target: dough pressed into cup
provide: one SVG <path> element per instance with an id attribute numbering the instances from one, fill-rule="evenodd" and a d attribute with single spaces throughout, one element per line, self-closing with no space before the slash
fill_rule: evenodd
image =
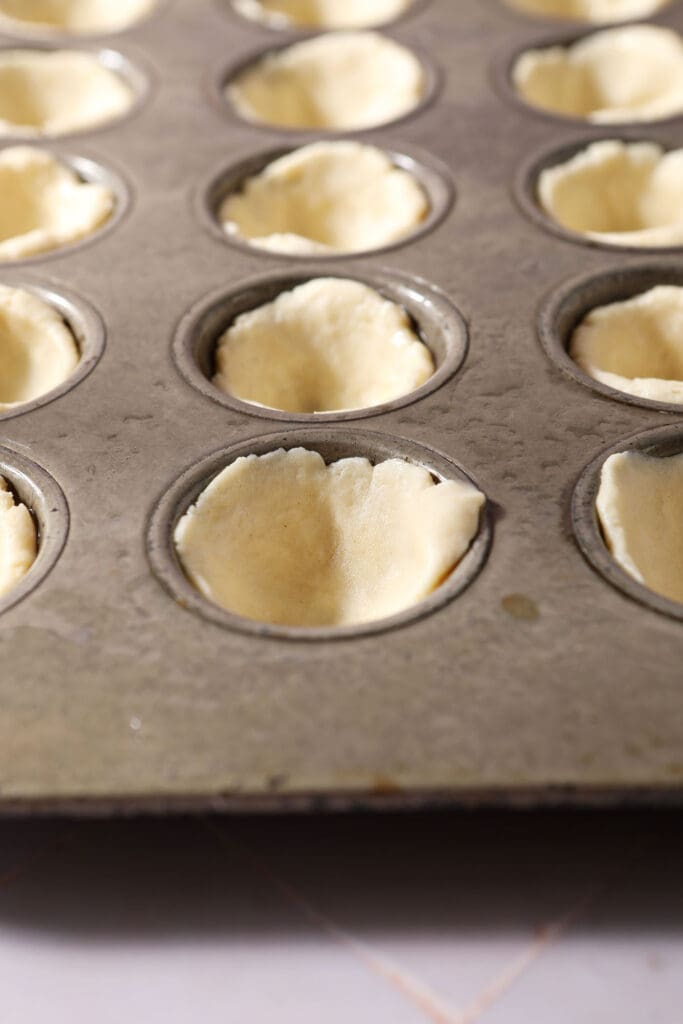
<path id="1" fill-rule="evenodd" d="M 7 411 L 38 398 L 57 387 L 70 377 L 79 362 L 79 352 L 73 335 L 57 311 L 37 296 L 24 290 L 0 285 L 0 411 Z"/>
<path id="2" fill-rule="evenodd" d="M 298 414 L 368 408 L 400 397 L 423 385 L 435 371 L 431 352 L 416 334 L 404 309 L 358 281 L 336 278 L 318 278 L 281 294 L 273 301 L 240 316 L 217 341 L 215 385 L 222 390 L 250 403 Z"/>
<path id="3" fill-rule="evenodd" d="M 233 0 L 233 6 L 242 15 L 252 20 L 264 23 L 274 28 L 300 27 L 338 29 L 375 27 L 395 19 L 405 12 L 412 4 L 414 0 Z"/>
<path id="4" fill-rule="evenodd" d="M 410 51 L 392 40 L 372 32 L 341 32 L 327 34 L 301 42 L 267 55 L 241 72 L 227 87 L 226 94 L 239 114 L 247 120 L 288 128 L 338 130 L 355 130 L 384 124 L 404 115 L 418 105 L 424 95 L 425 81 L 421 63 Z"/>
<path id="5" fill-rule="evenodd" d="M 20 135 L 28 137 L 56 136 L 92 128 L 119 118 L 132 108 L 136 99 L 134 91 L 117 73 L 106 68 L 94 54 L 69 50 L 46 51 L 26 49 L 0 50 L 0 135 Z"/>
<path id="6" fill-rule="evenodd" d="M 629 575 L 655 592 L 674 601 L 683 602 L 683 455 L 661 458 L 634 451 L 613 454 L 604 463 L 596 506 L 605 541 L 615 560 Z"/>
<path id="7" fill-rule="evenodd" d="M 304 254 L 369 251 L 395 243 L 416 231 L 429 212 L 429 202 L 423 188 L 410 173 L 395 166 L 389 155 L 376 147 L 349 141 L 315 143 L 300 148 L 274 161 L 258 174 L 246 180 L 240 191 L 228 195 L 221 205 L 218 215 L 226 233 L 260 248 L 283 253 Z"/>
<path id="8" fill-rule="evenodd" d="M 0 26 L 16 30 L 85 35 L 116 32 L 127 28 L 151 12 L 158 0 L 0 0 Z"/>
<path id="9" fill-rule="evenodd" d="M 179 522 L 175 531 L 176 552 L 188 577 L 202 594 L 221 607 L 246 618 L 272 624 L 315 627 L 353 625 L 390 617 L 422 601 L 445 580 L 466 552 L 477 532 L 485 496 L 471 484 L 453 480 L 437 483 L 426 469 L 393 458 L 374 466 L 364 458 L 344 458 L 327 466 L 319 452 L 298 448 L 239 458 L 215 477 Z"/>
<path id="10" fill-rule="evenodd" d="M 37 540 L 36 529 L 30 513 L 25 505 L 16 502 L 13 494 L 5 478 L 0 475 L 0 597 L 4 596 L 17 584 L 33 565 L 37 554 Z"/>
<path id="11" fill-rule="evenodd" d="M 607 23 L 646 18 L 669 6 L 672 0 L 504 0 L 508 5 L 528 14 L 561 19 L 582 20 L 594 23 Z"/>
<path id="12" fill-rule="evenodd" d="M 613 245 L 653 248 L 683 245 L 683 150 L 666 151 L 656 143 L 629 143 L 610 140 L 593 143 L 565 163 L 542 170 L 538 182 L 538 199 L 542 208 L 550 218 L 565 228 L 589 238 Z"/>
<path id="13" fill-rule="evenodd" d="M 662 284 L 628 300 L 593 309 L 573 332 L 568 353 L 586 374 L 598 381 L 625 393 L 660 402 L 683 404 L 683 287 Z"/>
<path id="14" fill-rule="evenodd" d="M 683 41 L 677 32 L 650 24 L 610 29 L 596 33 L 569 46 L 556 46 L 524 52 L 514 64 L 512 77 L 517 93 L 531 106 L 564 116 L 580 118 L 596 123 L 613 123 L 663 119 L 683 112 Z"/>
<path id="15" fill-rule="evenodd" d="M 115 202 L 114 193 L 105 185 L 81 181 L 74 171 L 46 151 L 34 147 L 22 146 L 0 150 L 0 261 L 19 259 L 56 249 L 75 242 L 93 233 L 107 221 L 113 213 Z"/>

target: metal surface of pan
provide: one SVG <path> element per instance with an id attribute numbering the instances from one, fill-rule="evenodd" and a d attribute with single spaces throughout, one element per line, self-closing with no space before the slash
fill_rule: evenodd
<path id="1" fill-rule="evenodd" d="M 102 813 L 495 803 L 509 804 L 671 802 L 683 793 L 683 623 L 612 585 L 582 557 L 571 509 L 577 481 L 601 453 L 653 427 L 679 423 L 675 411 L 649 408 L 585 386 L 562 365 L 566 324 L 593 300 L 619 299 L 642 281 L 678 280 L 681 253 L 642 253 L 577 244 L 521 210 L 514 188 L 547 155 L 611 133 L 541 117 L 506 98 L 490 72 L 498 57 L 532 44 L 549 26 L 492 0 L 431 0 L 391 25 L 391 37 L 429 57 L 441 84 L 432 101 L 406 120 L 357 137 L 418 163 L 439 190 L 428 228 L 395 247 L 359 258 L 294 260 L 226 242 L 211 215 L 219 191 L 270 152 L 283 152 L 318 137 L 252 128 L 217 105 L 214 85 L 225 70 L 257 51 L 278 45 L 278 33 L 238 17 L 224 0 L 169 0 L 149 19 L 100 43 L 144 70 L 153 86 L 134 116 L 48 149 L 82 156 L 126 181 L 126 213 L 85 245 L 0 269 L 1 284 L 39 286 L 67 302 L 62 308 L 104 327 L 96 366 L 51 400 L 2 422 L 0 469 L 34 510 L 45 546 L 26 586 L 0 608 L 0 813 Z M 427 450 L 470 473 L 488 497 L 493 540 L 478 572 L 423 613 L 371 635 L 317 639 L 259 634 L 185 607 L 180 592 L 158 582 L 148 556 L 148 528 L 156 505 L 188 472 L 200 475 L 216 453 L 265 449 L 274 430 L 291 430 L 340 450 L 388 454 Z M 352 422 L 278 422 L 211 395 L 200 365 L 210 348 L 199 321 L 221 299 L 219 319 L 259 281 L 256 294 L 272 295 L 273 281 L 346 274 L 409 297 L 414 320 L 423 294 L 429 331 L 436 300 L 460 348 L 434 386 Z M 673 144 L 672 126 L 643 124 L 618 135 Z M 656 20 L 683 30 L 683 6 L 675 3 Z M 533 202 L 533 185 L 524 179 L 524 203 Z"/>

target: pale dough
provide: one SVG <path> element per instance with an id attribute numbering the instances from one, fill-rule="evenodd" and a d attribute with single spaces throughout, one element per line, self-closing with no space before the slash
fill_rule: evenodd
<path id="1" fill-rule="evenodd" d="M 43 395 L 61 384 L 72 374 L 79 362 L 79 354 L 74 337 L 57 311 L 35 295 L 24 290 L 0 285 L 0 411 L 6 411 Z"/>
<path id="2" fill-rule="evenodd" d="M 111 216 L 115 203 L 113 192 L 105 185 L 82 182 L 72 169 L 63 164 L 48 152 L 34 147 L 21 146 L 0 150 L 0 261 L 20 259 L 67 245 L 92 234 Z"/>
<path id="3" fill-rule="evenodd" d="M 683 245 L 683 149 L 666 152 L 656 143 L 626 143 L 611 140 L 593 143 L 567 162 L 542 171 L 538 183 L 538 196 L 541 206 L 550 217 L 567 229 L 609 244 L 651 248 Z"/>
<path id="4" fill-rule="evenodd" d="M 149 14 L 158 0 L 0 0 L 0 27 L 5 21 L 10 29 L 32 30 L 42 32 L 62 32 L 79 35 L 107 33 L 123 30 Z"/>
<path id="5" fill-rule="evenodd" d="M 426 469 L 392 458 L 374 467 L 364 458 L 346 458 L 326 466 L 319 453 L 301 448 L 239 458 L 213 480 L 179 522 L 175 532 L 176 551 L 190 580 L 208 599 L 236 614 L 263 622 L 296 626 L 342 626 L 382 619 L 402 611 L 428 596 L 449 574 L 467 550 L 477 532 L 484 495 L 470 484 L 458 481 L 435 482 Z"/>
<path id="6" fill-rule="evenodd" d="M 420 387 L 435 371 L 430 350 L 420 341 L 403 309 L 360 282 L 336 278 L 318 278 L 279 295 L 275 300 L 240 316 L 217 342 L 215 384 L 224 391 L 250 402 L 280 410 L 303 413 L 365 408 L 391 401 Z"/>
<path id="7" fill-rule="evenodd" d="M 241 73 L 227 88 L 227 95 L 238 113 L 248 120 L 281 127 L 338 130 L 353 130 L 384 124 L 398 118 L 417 106 L 424 94 L 424 75 L 420 61 L 408 50 L 394 41 L 373 32 L 347 32 L 324 34 L 267 55 Z"/>
<path id="8" fill-rule="evenodd" d="M 583 20 L 595 23 L 607 23 L 645 18 L 652 15 L 668 6 L 671 0 L 506 0 L 508 5 L 530 14 L 563 19 L 572 19 Z"/>
<path id="9" fill-rule="evenodd" d="M 671 29 L 648 25 L 630 27 L 610 29 L 593 34 L 568 47 L 558 46 L 524 52 L 513 67 L 513 83 L 521 97 L 532 106 L 566 116 L 582 118 L 595 123 L 614 123 L 641 120 L 657 120 L 683 112 L 683 39 Z"/>
<path id="10" fill-rule="evenodd" d="M 612 455 L 604 463 L 596 505 L 605 540 L 617 563 L 635 579 L 657 593 L 676 601 L 683 602 L 683 455 L 661 458 L 631 451 Z"/>
<path id="11" fill-rule="evenodd" d="M 291 26 L 339 29 L 373 27 L 396 19 L 410 7 L 414 0 L 234 0 L 234 8 L 249 19 L 265 23 L 274 28 L 286 28 Z"/>
<path id="12" fill-rule="evenodd" d="M 388 154 L 375 147 L 351 141 L 314 143 L 296 150 L 271 163 L 259 174 L 247 180 L 240 191 L 229 195 L 221 205 L 219 216 L 226 232 L 261 248 L 278 252 L 304 254 L 365 251 L 380 248 L 402 239 L 417 229 L 429 213 L 429 203 L 423 188 L 411 174 L 395 166 Z"/>
<path id="13" fill-rule="evenodd" d="M 0 597 L 6 595 L 30 569 L 35 560 L 37 552 L 37 538 L 35 525 L 28 509 L 21 503 L 17 504 L 6 480 L 0 475 Z"/>
<path id="14" fill-rule="evenodd" d="M 119 75 L 105 67 L 94 54 L 65 50 L 50 51 L 13 49 L 0 51 L 0 135 L 56 136 L 87 129 L 112 121 L 127 112 L 135 102 L 135 92 Z"/>
<path id="15" fill-rule="evenodd" d="M 570 355 L 589 376 L 617 390 L 656 401 L 683 404 L 683 287 L 661 285 L 628 300 L 597 308 L 591 311 L 574 331 L 569 348 Z"/>

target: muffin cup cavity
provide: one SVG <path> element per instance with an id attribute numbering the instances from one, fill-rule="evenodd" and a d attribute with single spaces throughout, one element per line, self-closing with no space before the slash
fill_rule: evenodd
<path id="1" fill-rule="evenodd" d="M 228 197 L 242 190 L 247 180 L 259 174 L 275 161 L 297 150 L 293 147 L 281 147 L 276 149 L 258 153 L 213 173 L 197 193 L 196 208 L 198 218 L 211 234 L 223 243 L 257 256 L 294 261 L 322 260 L 329 262 L 379 255 L 394 250 L 418 240 L 435 229 L 448 214 L 455 200 L 455 191 L 448 169 L 427 155 L 413 151 L 397 150 L 388 147 L 382 150 L 390 159 L 393 166 L 410 174 L 425 193 L 428 206 L 426 216 L 410 233 L 376 248 L 343 252 L 330 250 L 318 253 L 293 251 L 287 252 L 263 248 L 225 230 L 219 218 L 219 210 Z"/>
<path id="2" fill-rule="evenodd" d="M 595 0 L 497 0 L 514 13 L 526 17 L 552 21 L 563 21 L 578 22 L 599 25 L 607 25 L 649 18 L 667 10 L 676 0 L 623 0 L 619 3 L 615 4 L 609 0 L 603 3 Z"/>
<path id="3" fill-rule="evenodd" d="M 241 456 L 266 454 L 281 449 L 305 448 L 319 453 L 327 464 L 346 458 L 361 457 L 376 465 L 389 459 L 398 459 L 426 468 L 436 481 L 457 480 L 479 486 L 460 465 L 448 457 L 409 440 L 367 431 L 356 431 L 322 427 L 298 429 L 247 439 L 206 457 L 182 473 L 161 498 L 153 511 L 148 528 L 147 547 L 152 569 L 161 583 L 181 606 L 220 626 L 262 637 L 309 641 L 343 639 L 378 633 L 404 626 L 440 608 L 458 595 L 473 581 L 485 562 L 492 540 L 492 527 L 487 507 L 481 512 L 478 532 L 465 555 L 442 584 L 425 599 L 393 616 L 352 626 L 306 627 L 271 625 L 244 618 L 224 610 L 200 594 L 186 577 L 174 548 L 173 535 L 178 522 L 208 484 L 227 466 Z"/>
<path id="4" fill-rule="evenodd" d="M 665 242 L 658 244 L 639 244 L 636 240 L 637 231 L 622 231 L 622 235 L 631 240 L 623 241 L 615 240 L 619 232 L 586 233 L 566 227 L 543 209 L 539 196 L 539 181 L 543 172 L 553 170 L 568 164 L 594 146 L 614 143 L 624 147 L 636 146 L 657 147 L 661 152 L 661 158 L 682 152 L 676 143 L 655 142 L 641 137 L 636 139 L 610 134 L 608 138 L 584 138 L 559 146 L 545 147 L 528 158 L 519 169 L 513 182 L 513 194 L 520 208 L 535 225 L 562 239 L 585 246 L 618 252 L 648 254 L 680 253 L 683 249 L 683 241 Z M 683 237 L 683 218 L 675 227 Z"/>
<path id="5" fill-rule="evenodd" d="M 592 460 L 583 471 L 574 489 L 571 512 L 573 529 L 581 552 L 592 567 L 606 580 L 624 594 L 649 609 L 683 622 L 683 604 L 658 594 L 634 578 L 620 566 L 610 552 L 604 539 L 596 508 L 596 502 L 600 486 L 602 469 L 607 459 L 612 455 L 627 452 L 639 452 L 649 456 L 662 459 L 683 453 L 683 424 L 678 423 L 645 431 L 616 443 Z"/>
<path id="6" fill-rule="evenodd" d="M 459 371 L 467 355 L 468 333 L 466 322 L 458 310 L 444 294 L 424 281 L 374 269 L 325 272 L 313 267 L 303 268 L 295 273 L 269 274 L 250 279 L 236 287 L 211 293 L 192 307 L 180 322 L 174 339 L 173 352 L 177 367 L 186 381 L 208 398 L 228 408 L 266 419 L 291 422 L 347 421 L 384 413 L 413 403 L 434 392 Z M 360 282 L 406 311 L 417 334 L 431 352 L 435 366 L 434 374 L 418 388 L 391 401 L 365 408 L 319 413 L 297 413 L 266 407 L 245 401 L 220 389 L 212 383 L 215 367 L 215 351 L 217 340 L 237 317 L 272 301 L 279 295 L 322 276 Z"/>
<path id="7" fill-rule="evenodd" d="M 546 299 L 539 314 L 538 327 L 540 340 L 547 355 L 564 374 L 599 395 L 629 405 L 665 412 L 680 414 L 683 408 L 680 404 L 661 402 L 625 392 L 609 386 L 586 373 L 569 354 L 569 347 L 574 330 L 592 310 L 634 298 L 660 285 L 683 287 L 683 269 L 671 263 L 650 262 L 638 265 L 617 267 L 598 273 L 573 278 L 555 289 Z"/>
<path id="8" fill-rule="evenodd" d="M 573 30 L 544 35 L 524 44 L 505 47 L 495 58 L 492 67 L 493 82 L 501 96 L 523 112 L 562 125 L 593 127 L 600 130 L 636 128 L 649 124 L 677 123 L 683 116 L 683 40 L 678 32 L 660 25 L 626 23 L 580 34 Z M 664 63 L 669 69 L 669 76 L 654 95 L 651 85 L 653 75 L 660 74 Z M 621 71 L 617 74 L 611 67 L 619 50 L 624 52 Z M 644 71 L 644 50 L 649 50 L 650 71 Z"/>
<path id="9" fill-rule="evenodd" d="M 54 259 L 100 241 L 103 237 L 116 228 L 128 213 L 132 200 L 132 194 L 128 184 L 119 173 L 107 165 L 89 157 L 53 151 L 52 147 L 35 144 L 22 144 L 22 147 L 12 146 L 0 147 L 0 153 L 21 148 L 46 153 L 70 170 L 80 182 L 104 186 L 111 193 L 113 204 L 112 212 L 91 232 L 75 239 L 45 248 L 41 246 L 26 255 L 12 257 L 0 260 L 0 273 L 9 268 Z"/>
<path id="10" fill-rule="evenodd" d="M 138 113 L 150 94 L 152 81 L 146 71 L 118 50 L 103 47 L 74 46 L 32 42 L 24 45 L 19 43 L 0 47 L 0 77 L 3 73 L 15 76 L 14 90 L 19 108 L 15 116 L 7 117 L 12 112 L 0 109 L 0 137 L 3 141 L 24 140 L 29 141 L 59 139 L 107 130 Z M 42 109 L 41 92 L 53 92 L 57 98 L 67 85 L 83 99 L 81 115 L 64 118 L 58 104 L 50 98 Z M 82 88 L 87 61 L 97 78 L 98 88 L 103 98 L 100 111 L 88 106 L 88 97 Z M 58 76 L 49 62 L 61 60 L 65 64 Z M 112 96 L 105 96 L 107 82 L 111 82 Z M 72 56 L 76 64 L 67 71 L 67 65 Z M 51 72 L 56 79 L 50 83 Z"/>
<path id="11" fill-rule="evenodd" d="M 98 0 L 72 0 L 62 5 L 63 13 L 45 21 L 30 19 L 26 16 L 23 0 L 0 0 L 0 30 L 9 34 L 31 38 L 61 39 L 66 38 L 82 39 L 95 36 L 118 34 L 128 31 L 152 16 L 167 0 L 109 0 L 110 13 L 103 12 L 105 6 Z"/>
<path id="12" fill-rule="evenodd" d="M 58 386 L 32 400 L 6 410 L 0 410 L 0 422 L 24 415 L 52 402 L 70 392 L 94 370 L 104 351 L 106 334 L 103 320 L 93 306 L 83 299 L 60 285 L 26 279 L 12 280 L 10 286 L 30 293 L 36 296 L 58 313 L 73 336 L 79 353 L 79 360 L 72 374 Z M 5 283 L 0 272 L 0 285 Z"/>
<path id="13" fill-rule="evenodd" d="M 310 10 L 302 12 L 295 9 L 297 5 L 285 0 L 274 5 L 265 4 L 260 0 L 222 0 L 237 15 L 260 26 L 279 31 L 296 29 L 300 31 L 341 30 L 379 28 L 403 19 L 424 7 L 430 0 L 355 0 L 351 3 L 346 0 L 336 0 L 336 4 L 310 4 Z"/>
<path id="14" fill-rule="evenodd" d="M 344 31 L 325 34 L 290 38 L 286 42 L 259 49 L 222 69 L 213 81 L 212 98 L 217 108 L 261 131 L 276 131 L 295 137 L 312 133 L 329 138 L 340 137 L 349 132 L 358 134 L 402 122 L 419 114 L 434 102 L 442 85 L 442 76 L 428 54 L 416 47 L 377 32 Z M 402 74 L 411 77 L 412 89 L 400 85 L 403 98 L 400 103 L 387 71 L 381 83 L 373 82 L 371 87 L 357 88 L 362 98 L 356 112 L 338 110 L 340 101 L 348 102 L 348 95 L 334 90 L 327 104 L 316 101 L 321 87 L 318 81 L 308 81 L 301 72 L 302 81 L 295 92 L 293 86 L 286 83 L 288 103 L 284 105 L 281 79 L 285 73 L 282 64 L 302 53 L 309 63 L 306 48 L 331 46 L 336 36 L 351 40 L 343 45 L 352 50 L 354 39 L 358 46 L 371 51 L 373 45 L 394 53 L 394 60 L 405 64 Z M 356 66 L 363 60 L 373 68 L 376 62 L 369 51 L 354 61 Z M 272 93 L 277 99 L 277 110 L 269 112 L 266 102 Z M 330 61 L 323 50 L 319 60 L 329 68 Z M 267 90 L 264 96 L 264 85 L 259 86 L 259 74 L 263 75 Z M 385 93 L 387 101 L 383 106 L 380 102 Z"/>
<path id="15" fill-rule="evenodd" d="M 38 587 L 54 567 L 65 545 L 69 529 L 69 514 L 67 502 L 61 489 L 53 477 L 33 461 L 5 446 L 0 446 L 0 475 L 6 480 L 14 494 L 16 500 L 26 506 L 33 518 L 37 533 L 38 551 L 34 563 L 20 581 L 0 599 L 0 615 L 19 603 Z"/>

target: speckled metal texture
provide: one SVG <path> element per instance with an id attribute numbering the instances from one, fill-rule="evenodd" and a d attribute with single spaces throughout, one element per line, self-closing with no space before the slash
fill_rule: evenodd
<path id="1" fill-rule="evenodd" d="M 53 401 L 2 421 L 2 466 L 34 507 L 53 567 L 0 613 L 0 811 L 72 811 L 102 813 L 173 809 L 386 806 L 494 801 L 518 804 L 679 800 L 683 775 L 683 624 L 609 583 L 582 555 L 572 524 L 572 495 L 585 467 L 621 439 L 681 421 L 676 412 L 644 407 L 586 387 L 560 368 L 538 340 L 542 323 L 549 339 L 548 299 L 576 279 L 586 298 L 570 290 L 572 309 L 585 310 L 596 274 L 602 301 L 613 270 L 617 299 L 624 269 L 661 267 L 676 280 L 682 253 L 648 254 L 586 246 L 528 216 L 514 184 L 539 155 L 611 133 L 537 113 L 512 100 L 500 86 L 500 62 L 557 29 L 490 0 L 431 0 L 384 31 L 430 58 L 439 84 L 429 104 L 400 122 L 356 136 L 416 162 L 437 180 L 445 205 L 420 236 L 377 255 L 302 263 L 230 243 L 206 225 L 218 188 L 238 166 L 257 166 L 262 156 L 321 136 L 249 126 L 218 100 L 216 86 L 230 66 L 283 41 L 283 34 L 243 21 L 221 0 L 170 0 L 138 27 L 97 43 L 119 52 L 146 77 L 145 95 L 133 116 L 100 130 L 46 145 L 57 154 L 87 158 L 125 182 L 130 199 L 115 225 L 85 245 L 0 269 L 1 283 L 33 285 L 71 298 L 86 330 L 103 323 L 107 338 L 92 371 Z M 220 452 L 262 448 L 276 427 L 285 434 L 299 428 L 347 451 L 357 433 L 380 433 L 377 450 L 400 453 L 422 445 L 461 466 L 487 492 L 493 540 L 485 565 L 464 590 L 393 630 L 329 640 L 296 639 L 247 633 L 184 607 L 155 576 L 146 546 L 154 509 L 185 472 Z M 270 276 L 315 272 L 403 282 L 447 296 L 469 326 L 465 361 L 413 400 L 352 423 L 286 424 L 210 398 L 178 363 L 179 329 L 206 296 L 234 296 Z M 621 137 L 683 142 L 683 119 L 618 130 Z M 655 20 L 683 28 L 683 8 L 676 2 Z"/>

